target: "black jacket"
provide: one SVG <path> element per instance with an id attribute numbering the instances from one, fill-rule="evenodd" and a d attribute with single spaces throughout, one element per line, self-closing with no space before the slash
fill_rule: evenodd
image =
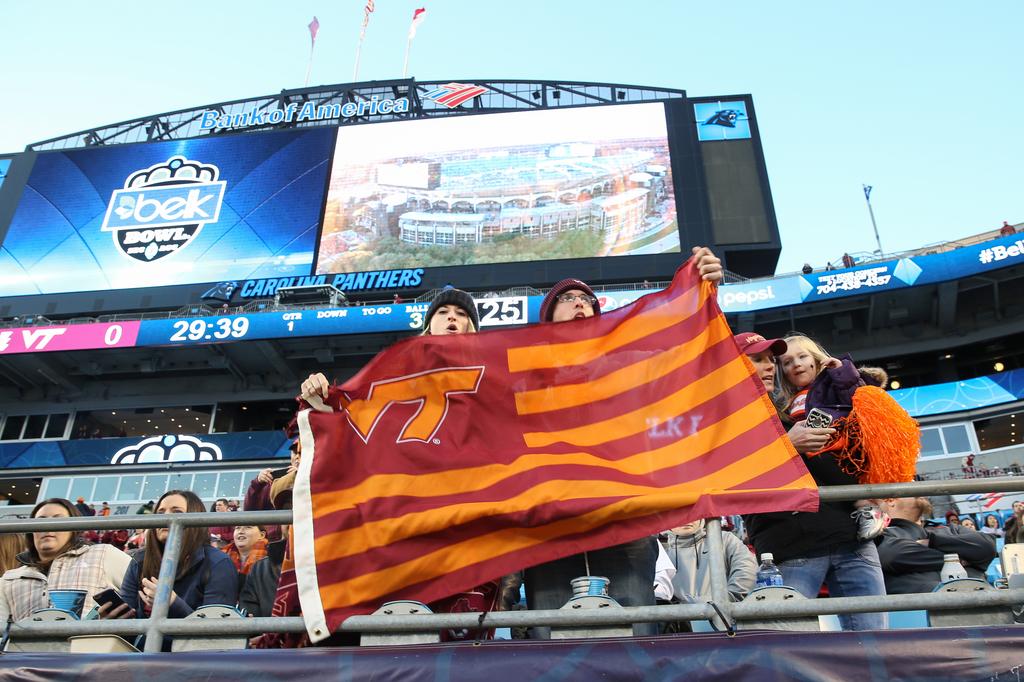
<path id="1" fill-rule="evenodd" d="M 254 563 L 239 593 L 238 606 L 250 615 L 257 617 L 271 617 L 287 542 L 285 539 L 268 544 L 266 557 Z"/>
<path id="2" fill-rule="evenodd" d="M 924 528 L 912 522 L 893 518 L 889 526 L 876 542 L 888 594 L 898 594 L 930 592 L 941 582 L 940 572 L 944 562 L 942 555 L 955 552 L 964 563 L 969 577 L 984 579 L 986 570 L 991 561 L 997 555 L 995 537 L 959 526 Z M 927 545 L 916 541 L 928 539 Z"/>
<path id="3" fill-rule="evenodd" d="M 758 557 L 765 552 L 772 553 L 776 563 L 796 558 L 826 555 L 832 548 L 840 545 L 857 542 L 857 521 L 851 517 L 854 508 L 851 502 L 827 502 L 821 501 L 818 512 L 776 512 L 750 515 L 745 518 L 750 540 Z M 857 485 L 857 478 L 844 473 L 830 452 L 812 457 L 803 456 L 803 460 L 812 476 L 818 485 Z"/>

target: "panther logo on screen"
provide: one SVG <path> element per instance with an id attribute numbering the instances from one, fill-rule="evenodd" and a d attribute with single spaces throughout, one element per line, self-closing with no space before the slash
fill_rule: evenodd
<path id="1" fill-rule="evenodd" d="M 734 109 L 724 109 L 718 111 L 713 115 L 703 122 L 703 125 L 717 125 L 732 128 L 736 128 L 736 123 L 742 116 L 742 112 Z"/>
<path id="2" fill-rule="evenodd" d="M 101 228 L 102 232 L 111 232 L 116 246 L 127 256 L 142 262 L 151 262 L 178 252 L 194 240 L 204 225 L 218 220 L 225 189 L 225 182 L 218 180 L 219 170 L 217 166 L 189 160 L 182 156 L 173 156 L 165 162 L 135 172 L 128 177 L 123 188 L 113 191 Z"/>

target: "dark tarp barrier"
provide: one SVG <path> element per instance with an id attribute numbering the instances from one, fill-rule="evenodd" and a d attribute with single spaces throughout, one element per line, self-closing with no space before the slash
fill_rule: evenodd
<path id="1" fill-rule="evenodd" d="M 1019 680 L 1024 654 L 1021 626 L 982 627 L 863 632 L 818 633 L 747 631 L 732 637 L 716 633 L 643 638 L 546 641 L 513 641 L 369 648 L 315 648 L 295 650 L 259 650 L 143 655 L 4 654 L 0 659 L 0 681 L 74 680 L 112 682 L 154 682 L 292 680 L 426 680 L 441 682 L 448 680 L 541 680 L 552 681 L 634 680 L 755 679 L 761 682 L 777 680 L 986 680 Z"/>

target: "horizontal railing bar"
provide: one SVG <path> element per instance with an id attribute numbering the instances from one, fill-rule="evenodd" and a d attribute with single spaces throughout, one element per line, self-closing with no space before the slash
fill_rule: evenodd
<path id="1" fill-rule="evenodd" d="M 965 494 L 995 492 L 1012 492 L 1024 490 L 1024 476 L 940 481 L 919 481 L 904 483 L 837 486 L 820 486 L 819 491 L 820 498 L 824 501 L 850 501 L 858 499 Z"/>
<path id="2" fill-rule="evenodd" d="M 1024 604 L 1024 587 L 1014 589 L 982 590 L 971 592 L 947 592 L 883 595 L 852 597 L 834 597 L 819 599 L 790 600 L 785 602 L 765 602 L 747 601 L 731 604 L 732 616 L 738 620 L 775 617 L 811 616 L 830 614 L 918 610 L 946 610 L 968 608 L 983 608 Z"/>
<path id="3" fill-rule="evenodd" d="M 594 626 L 684 620 L 710 620 L 716 615 L 712 606 L 705 603 L 599 609 L 515 611 L 480 613 L 351 616 L 338 629 L 347 632 L 419 632 L 447 629 L 512 627 L 525 626 Z M 736 620 L 797 617 L 882 611 L 945 610 L 968 608 L 986 608 L 1024 604 L 1024 588 L 951 593 L 947 592 L 873 596 L 791 600 L 786 602 L 740 602 L 728 604 L 728 608 Z M 301 617 L 261 618 L 210 620 L 164 619 L 158 626 L 164 635 L 185 636 L 202 636 L 254 635 L 270 632 L 300 633 L 306 631 Z M 11 636 L 31 638 L 93 634 L 137 635 L 145 633 L 149 625 L 148 619 L 134 620 L 72 621 L 54 623 L 14 623 Z"/>
<path id="4" fill-rule="evenodd" d="M 170 521 L 179 522 L 185 527 L 204 526 L 267 525 L 287 525 L 292 523 L 292 515 L 290 510 L 273 510 L 267 511 L 216 512 L 159 515 L 153 514 L 122 515 L 101 517 L 97 516 L 66 518 L 28 519 L 8 519 L 0 520 L 0 532 L 9 533 L 46 529 L 57 530 L 100 530 L 136 528 L 168 528 Z"/>

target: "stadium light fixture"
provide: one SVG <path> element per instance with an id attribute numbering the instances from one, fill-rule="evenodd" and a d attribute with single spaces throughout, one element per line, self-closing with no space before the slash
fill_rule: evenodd
<path id="1" fill-rule="evenodd" d="M 626 93 L 623 91 L 618 91 L 616 95 L 618 100 L 621 101 L 626 99 Z"/>
<path id="2" fill-rule="evenodd" d="M 1005 367 L 1004 363 L 998 361 L 994 363 L 993 368 L 996 372 L 1002 372 L 1005 368 Z"/>
<path id="3" fill-rule="evenodd" d="M 893 380 L 890 385 L 891 385 L 891 388 L 895 390 L 900 388 L 901 384 L 898 380 Z"/>
<path id="4" fill-rule="evenodd" d="M 557 101 L 560 100 L 561 94 L 562 93 L 558 90 L 554 90 L 552 94 L 553 99 Z"/>
<path id="5" fill-rule="evenodd" d="M 541 98 L 541 94 L 539 90 L 534 90 L 531 94 L 532 98 L 535 100 L 540 100 Z"/>

